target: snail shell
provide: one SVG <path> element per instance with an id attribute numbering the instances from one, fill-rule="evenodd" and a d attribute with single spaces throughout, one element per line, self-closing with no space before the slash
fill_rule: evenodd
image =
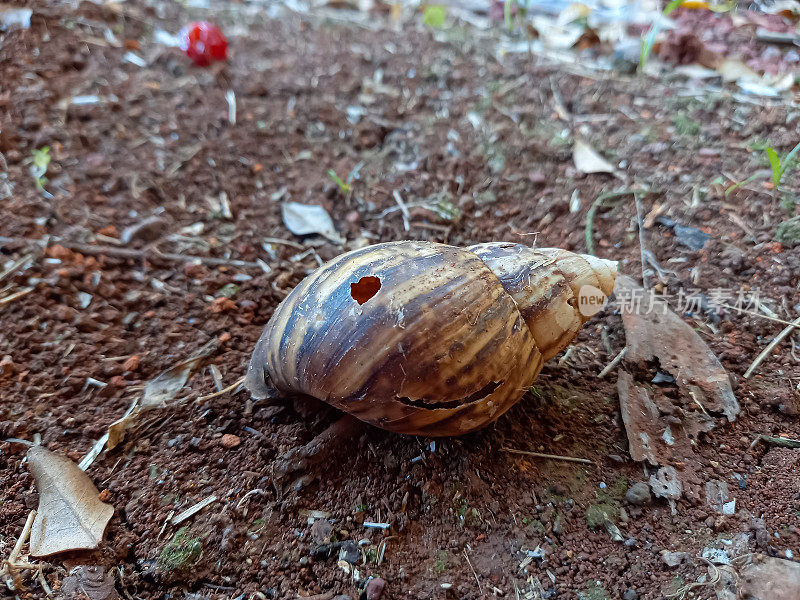
<path id="1" fill-rule="evenodd" d="M 437 436 L 462 434 L 492 423 L 518 401 L 536 378 L 544 362 L 570 344 L 587 318 L 578 309 L 578 293 L 585 284 L 593 287 L 603 300 L 613 291 L 617 263 L 557 249 L 535 249 L 512 243 L 488 243 L 462 248 L 437 243 L 407 241 L 378 244 L 346 253 L 313 271 L 281 303 L 266 326 L 251 357 L 245 384 L 255 399 L 269 395 L 268 380 L 281 393 L 313 396 L 383 429 L 402 433 Z"/>

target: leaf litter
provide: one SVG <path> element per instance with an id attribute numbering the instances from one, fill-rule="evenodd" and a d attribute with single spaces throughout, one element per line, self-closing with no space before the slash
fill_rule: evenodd
<path id="1" fill-rule="evenodd" d="M 732 423 L 740 411 L 740 406 L 733 392 L 729 376 L 718 359 L 694 329 L 668 308 L 665 300 L 647 297 L 653 304 L 635 311 L 628 307 L 621 311 L 628 351 L 625 360 L 628 370 L 619 370 L 618 389 L 622 417 L 629 443 L 632 459 L 672 469 L 679 487 L 671 487 L 662 494 L 671 499 L 683 489 L 695 497 L 700 495 L 694 448 L 699 435 L 716 427 L 721 417 Z M 674 378 L 678 393 L 673 393 L 674 386 L 665 387 L 638 382 L 635 374 L 646 370 L 654 363 L 658 365 L 659 372 L 667 373 Z M 618 296 L 640 294 L 644 296 L 644 289 L 628 276 L 619 275 L 615 292 Z M 679 476 L 673 466 L 684 464 Z M 655 478 L 661 489 L 665 489 L 663 479 Z M 671 382 L 671 378 L 660 377 L 662 381 Z"/>
<path id="2" fill-rule="evenodd" d="M 27 459 L 39 492 L 39 504 L 30 535 L 30 555 L 40 557 L 73 550 L 96 548 L 101 541 L 106 527 L 114 512 L 114 507 L 100 500 L 98 491 L 91 479 L 73 462 L 65 457 L 47 450 L 40 446 L 34 446 L 27 452 Z"/>

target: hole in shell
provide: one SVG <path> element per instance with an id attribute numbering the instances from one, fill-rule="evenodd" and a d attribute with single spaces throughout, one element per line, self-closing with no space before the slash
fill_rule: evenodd
<path id="1" fill-rule="evenodd" d="M 396 399 L 406 405 L 426 409 L 451 409 L 481 401 L 490 395 L 503 384 L 503 380 L 498 382 L 490 382 L 477 391 L 463 398 L 447 401 L 431 402 L 424 399 L 415 399 L 396 396 Z"/>
<path id="2" fill-rule="evenodd" d="M 351 283 L 351 295 L 353 299 L 357 301 L 359 305 L 362 305 L 374 296 L 378 292 L 381 287 L 381 283 L 379 278 L 374 276 L 367 276 L 361 278 L 357 283 Z"/>

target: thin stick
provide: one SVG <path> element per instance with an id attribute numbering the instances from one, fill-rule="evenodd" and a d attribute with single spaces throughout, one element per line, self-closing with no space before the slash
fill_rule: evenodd
<path id="1" fill-rule="evenodd" d="M 208 265 L 229 266 L 248 268 L 261 268 L 259 263 L 234 259 L 227 259 L 161 252 L 155 249 L 133 249 L 110 246 L 84 244 L 51 238 L 47 241 L 27 238 L 16 238 L 0 237 L 0 243 L 19 243 L 31 245 L 47 245 L 52 242 L 85 255 L 101 255 L 125 258 L 143 259 L 149 256 L 160 258 L 166 260 L 180 262 L 190 262 L 197 261 Z"/>
<path id="2" fill-rule="evenodd" d="M 279 238 L 270 237 L 266 237 L 262 239 L 266 243 L 282 245 L 288 246 L 301 250 L 307 249 L 305 246 L 297 242 L 286 240 Z"/>
<path id="3" fill-rule="evenodd" d="M 400 209 L 402 216 L 405 231 L 409 231 L 410 227 L 409 220 L 410 222 L 410 213 L 398 190 L 393 190 L 392 194 L 395 201 Z"/>
<path id="4" fill-rule="evenodd" d="M 177 525 L 191 517 L 210 504 L 217 500 L 217 495 L 212 495 L 198 502 L 172 518 L 170 522 L 174 525 Z"/>
<path id="5" fill-rule="evenodd" d="M 233 390 L 240 385 L 246 380 L 244 376 L 237 380 L 229 386 L 223 389 L 208 395 L 199 397 L 197 398 L 196 402 L 212 399 L 225 394 Z"/>
<path id="6" fill-rule="evenodd" d="M 472 570 L 474 576 L 479 589 L 479 593 L 483 594 L 482 587 L 480 581 L 474 568 L 470 560 L 466 551 L 466 548 L 463 548 L 463 553 L 471 570 Z"/>
<path id="7" fill-rule="evenodd" d="M 10 554 L 8 559 L 8 563 L 13 566 L 16 566 L 16 562 L 18 557 L 21 552 L 22 547 L 29 537 L 37 511 L 32 509 L 28 516 L 22 532 Z"/>
<path id="8" fill-rule="evenodd" d="M 32 287 L 25 287 L 11 294 L 0 299 L 0 306 L 7 304 L 31 292 L 36 288 Z"/>
<path id="9" fill-rule="evenodd" d="M 646 267 L 647 263 L 646 258 L 646 249 L 644 229 L 643 214 L 641 199 L 638 193 L 633 193 L 636 210 L 639 240 L 640 246 L 640 255 L 643 287 L 646 289 L 649 287 L 646 272 Z"/>
<path id="10" fill-rule="evenodd" d="M 798 317 L 778 334 L 757 357 L 743 375 L 744 378 L 749 378 L 752 373 L 779 343 L 796 327 L 800 327 L 800 317 Z"/>
<path id="11" fill-rule="evenodd" d="M 581 458 L 541 453 L 502 447 L 501 450 L 509 453 L 541 458 L 586 464 L 594 464 L 591 460 Z"/>
<path id="12" fill-rule="evenodd" d="M 718 306 L 724 307 L 738 312 L 739 313 L 744 313 L 752 316 L 786 325 L 790 328 L 795 328 L 800 329 L 800 323 L 796 320 L 792 322 L 786 320 L 752 311 L 723 303 L 718 303 Z"/>
<path id="13" fill-rule="evenodd" d="M 777 437 L 769 436 L 763 434 L 759 434 L 755 441 L 761 440 L 766 443 L 795 449 L 800 448 L 800 440 L 796 440 L 788 438 Z"/>
<path id="14" fill-rule="evenodd" d="M 597 378 L 600 379 L 604 378 L 614 367 L 618 365 L 625 356 L 627 354 L 628 348 L 626 345 L 612 360 L 606 367 L 605 366 L 599 374 L 598 372 Z"/>

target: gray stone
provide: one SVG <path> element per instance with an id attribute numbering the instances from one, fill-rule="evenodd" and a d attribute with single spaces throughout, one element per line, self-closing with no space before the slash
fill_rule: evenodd
<path id="1" fill-rule="evenodd" d="M 635 589 L 631 588 L 629 588 L 624 592 L 623 596 L 623 600 L 638 600 L 639 596 Z"/>
<path id="2" fill-rule="evenodd" d="M 662 561 L 669 567 L 675 567 L 686 561 L 690 558 L 689 554 L 686 552 L 674 552 L 663 550 L 661 553 Z"/>
<path id="3" fill-rule="evenodd" d="M 634 505 L 642 505 L 651 501 L 651 495 L 650 488 L 646 482 L 637 482 L 628 489 L 625 495 L 627 501 Z"/>

